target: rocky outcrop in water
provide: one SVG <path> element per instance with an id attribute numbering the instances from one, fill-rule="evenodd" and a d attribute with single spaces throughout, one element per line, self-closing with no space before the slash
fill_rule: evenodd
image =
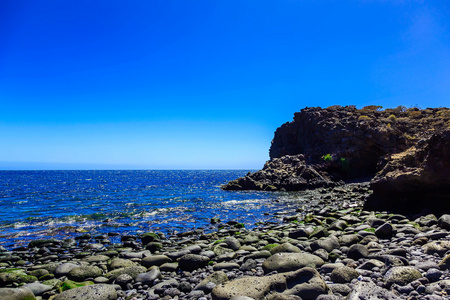
<path id="1" fill-rule="evenodd" d="M 417 197 L 432 193 L 438 195 L 435 199 L 448 198 L 450 188 L 449 179 L 449 148 L 450 108 L 429 108 L 422 110 L 415 108 L 407 109 L 403 107 L 381 110 L 380 106 L 368 106 L 358 110 L 353 106 L 342 107 L 334 106 L 326 108 L 306 108 L 295 114 L 293 121 L 284 124 L 276 130 L 270 149 L 270 159 L 261 170 L 230 182 L 221 188 L 228 190 L 259 190 L 274 191 L 279 190 L 292 191 L 323 187 L 328 187 L 341 184 L 345 181 L 364 178 L 368 180 L 374 178 L 372 184 L 374 195 L 366 207 L 376 209 L 387 209 L 404 206 L 405 202 L 413 196 Z"/>

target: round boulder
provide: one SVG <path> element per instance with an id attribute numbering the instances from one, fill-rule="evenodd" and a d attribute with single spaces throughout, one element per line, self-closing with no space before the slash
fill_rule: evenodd
<path id="1" fill-rule="evenodd" d="M 210 259 L 206 256 L 194 254 L 186 254 L 179 259 L 179 267 L 181 270 L 190 271 L 196 270 L 196 269 L 205 267 L 208 263 Z"/>
<path id="2" fill-rule="evenodd" d="M 91 285 L 72 289 L 65 291 L 60 294 L 55 296 L 52 300 L 113 300 L 117 299 L 117 294 L 116 290 L 113 285 L 99 284 Z"/>
<path id="3" fill-rule="evenodd" d="M 88 278 L 94 278 L 102 275 L 102 269 L 96 266 L 78 266 L 80 267 L 73 268 L 68 274 L 69 279 L 79 282 L 81 282 Z"/>
<path id="4" fill-rule="evenodd" d="M 304 267 L 319 267 L 324 264 L 324 261 L 319 257 L 315 255 L 307 253 L 278 253 L 271 256 L 263 262 L 262 266 L 265 273 L 269 273 L 273 271 L 282 272 L 287 272 L 297 270 Z"/>
<path id="5" fill-rule="evenodd" d="M 339 267 L 334 269 L 331 273 L 331 280 L 335 283 L 350 283 L 353 279 L 358 278 L 359 274 L 356 270 L 350 267 L 344 266 L 343 267 Z"/>
<path id="6" fill-rule="evenodd" d="M 384 280 L 387 286 L 391 287 L 390 286 L 395 283 L 401 286 L 404 286 L 413 281 L 418 279 L 422 277 L 422 274 L 416 269 L 412 267 L 406 266 L 401 266 L 399 267 L 394 267 L 388 270 L 385 275 Z"/>

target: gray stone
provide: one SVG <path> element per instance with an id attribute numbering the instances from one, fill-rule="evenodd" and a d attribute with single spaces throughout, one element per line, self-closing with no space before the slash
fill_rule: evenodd
<path id="1" fill-rule="evenodd" d="M 338 239 L 340 245 L 343 246 L 350 246 L 359 242 L 359 236 L 355 234 L 347 234 L 340 236 Z"/>
<path id="2" fill-rule="evenodd" d="M 79 265 L 74 263 L 66 262 L 68 263 L 63 263 L 57 266 L 55 272 L 55 276 L 58 277 L 67 276 L 70 271 L 75 268 L 81 266 Z"/>
<path id="3" fill-rule="evenodd" d="M 272 255 L 278 253 L 300 253 L 301 251 L 299 248 L 289 243 L 283 243 L 283 244 L 273 247 L 275 248 L 270 249 L 270 252 Z"/>
<path id="4" fill-rule="evenodd" d="M 444 229 L 450 230 L 450 215 L 448 214 L 443 214 L 438 220 L 438 226 Z"/>
<path id="5" fill-rule="evenodd" d="M 331 280 L 335 283 L 349 283 L 354 279 L 358 278 L 359 274 L 355 269 L 345 266 L 343 267 L 339 267 L 334 269 L 331 273 Z"/>
<path id="6" fill-rule="evenodd" d="M 435 268 L 431 268 L 426 271 L 425 276 L 430 282 L 434 282 L 439 280 L 443 273 L 441 270 Z"/>
<path id="7" fill-rule="evenodd" d="M 234 237 L 227 237 L 229 238 L 225 239 L 225 243 L 227 244 L 227 247 L 235 251 L 237 251 L 241 246 L 241 242 L 240 244 L 239 240 Z"/>
<path id="8" fill-rule="evenodd" d="M 107 261 L 111 258 L 109 256 L 103 255 L 92 255 L 94 256 L 89 256 L 83 259 L 85 261 L 90 263 L 95 262 L 102 262 Z"/>
<path id="9" fill-rule="evenodd" d="M 331 290 L 335 295 L 337 293 L 343 296 L 347 296 L 351 291 L 352 290 L 348 285 L 339 283 L 334 283 L 336 284 L 330 284 L 328 285 Z"/>
<path id="10" fill-rule="evenodd" d="M 151 255 L 153 256 L 149 256 L 142 259 L 141 264 L 146 267 L 156 266 L 160 266 L 165 263 L 173 261 L 167 256 L 165 255 Z"/>
<path id="11" fill-rule="evenodd" d="M 361 244 L 355 244 L 351 246 L 350 247 L 347 253 L 347 257 L 348 257 L 352 259 L 357 260 L 361 258 L 365 258 L 368 257 L 369 253 L 369 251 L 366 246 L 365 246 Z"/>
<path id="12" fill-rule="evenodd" d="M 137 282 L 141 282 L 144 284 L 152 284 L 154 280 L 161 277 L 161 274 L 159 269 L 158 268 L 154 268 L 148 272 L 139 274 L 136 277 L 135 281 Z"/>
<path id="13" fill-rule="evenodd" d="M 212 282 L 217 285 L 220 284 L 222 284 L 229 281 L 228 276 L 222 271 L 218 271 L 213 273 L 201 281 L 194 289 L 195 290 L 204 290 L 206 289 L 206 285 L 210 282 Z"/>
<path id="14" fill-rule="evenodd" d="M 328 252 L 330 252 L 334 249 L 338 249 L 340 246 L 338 239 L 334 236 L 330 236 L 332 237 L 324 238 L 320 239 L 313 242 L 310 246 L 313 251 L 315 251 L 319 249 L 324 249 Z"/>
<path id="15" fill-rule="evenodd" d="M 431 242 L 426 244 L 421 247 L 424 249 L 425 254 L 432 254 L 437 253 L 442 256 L 443 255 L 449 250 L 450 250 L 450 241 L 433 241 Z"/>
<path id="16" fill-rule="evenodd" d="M 104 275 L 111 280 L 115 280 L 117 277 L 118 276 L 122 274 L 127 274 L 134 278 L 136 278 L 139 274 L 144 273 L 148 270 L 144 267 L 140 266 L 130 266 L 132 267 L 127 267 L 118 269 L 108 272 L 108 273 Z"/>
<path id="17" fill-rule="evenodd" d="M 132 282 L 133 281 L 133 277 L 132 277 L 128 274 L 122 274 L 118 276 L 117 276 L 115 280 L 114 279 L 114 283 L 120 285 L 122 287 L 126 287 L 127 284 Z"/>
<path id="18" fill-rule="evenodd" d="M 324 264 L 324 261 L 319 257 L 315 255 L 307 253 L 278 253 L 273 255 L 264 261 L 262 266 L 265 273 L 269 273 L 273 271 L 282 272 L 287 272 L 296 270 L 300 268 L 307 267 L 319 267 Z"/>
<path id="19" fill-rule="evenodd" d="M 361 282 L 358 282 L 354 285 L 352 290 L 346 299 L 347 300 L 397 300 L 402 299 L 393 293 L 385 289 L 378 286 L 371 281 L 367 282 Z"/>
<path id="20" fill-rule="evenodd" d="M 402 286 L 406 285 L 411 282 L 422 277 L 422 274 L 416 269 L 412 267 L 405 266 L 402 266 L 398 267 L 394 267 L 388 270 L 385 275 L 384 278 L 386 285 L 390 287 L 394 283 Z"/>
<path id="21" fill-rule="evenodd" d="M 325 273 L 330 273 L 335 269 L 339 267 L 343 267 L 345 265 L 342 263 L 328 263 L 321 266 L 321 271 Z"/>
<path id="22" fill-rule="evenodd" d="M 196 269 L 205 267 L 208 263 L 209 261 L 209 257 L 195 254 L 188 254 L 186 255 L 185 255 L 179 259 L 179 268 L 182 270 L 191 271 L 196 270 Z"/>
<path id="23" fill-rule="evenodd" d="M 23 286 L 31 290 L 35 296 L 40 296 L 44 293 L 51 290 L 52 288 L 51 286 L 37 282 L 32 283 L 26 284 Z"/>
<path id="24" fill-rule="evenodd" d="M 233 269 L 239 269 L 240 267 L 240 265 L 236 263 L 230 262 L 225 262 L 221 263 L 218 263 L 213 266 L 213 270 L 215 271 L 222 270 L 227 270 L 229 271 Z"/>
<path id="25" fill-rule="evenodd" d="M 450 254 L 448 254 L 439 262 L 438 267 L 443 270 L 447 270 L 450 269 Z"/>
<path id="26" fill-rule="evenodd" d="M 99 267 L 95 266 L 78 266 L 80 267 L 73 268 L 68 274 L 68 278 L 75 281 L 80 282 L 81 282 L 88 278 L 94 278 L 102 275 L 102 271 Z"/>
<path id="27" fill-rule="evenodd" d="M 119 258 L 114 258 L 109 264 L 109 268 L 113 270 L 116 269 L 127 267 L 134 266 L 137 264 L 131 260 Z"/>
<path id="28" fill-rule="evenodd" d="M 160 270 L 162 271 L 169 272 L 173 272 L 177 270 L 178 268 L 178 262 L 174 262 L 176 263 L 166 263 L 160 266 Z"/>
<path id="29" fill-rule="evenodd" d="M 315 299 L 320 295 L 331 293 L 325 282 L 316 270 L 312 268 L 307 267 L 296 271 L 260 277 L 243 277 L 224 284 L 217 285 L 212 291 L 211 295 L 213 300 L 227 300 L 237 296 L 244 296 L 256 299 L 262 299 L 270 293 L 272 298 L 270 299 L 278 299 L 278 295 L 284 299 L 289 295 L 295 295 L 301 297 L 302 300 Z"/>
<path id="30" fill-rule="evenodd" d="M 32 291 L 25 287 L 21 287 L 17 288 L 0 288 L 0 299 L 5 300 L 36 300 L 35 296 Z"/>
<path id="31" fill-rule="evenodd" d="M 386 238 L 391 238 L 393 233 L 393 229 L 392 225 L 388 223 L 384 223 L 375 230 L 375 235 L 379 238 L 385 239 Z"/>
<path id="32" fill-rule="evenodd" d="M 376 267 L 379 268 L 381 268 L 385 266 L 385 263 L 379 260 L 374 259 L 370 259 L 359 266 L 359 269 L 367 270 L 371 270 Z"/>
<path id="33" fill-rule="evenodd" d="M 0 287 L 2 287 L 11 284 L 16 283 L 20 284 L 21 283 L 29 283 L 37 281 L 37 277 L 28 275 L 21 269 L 17 269 L 11 268 L 13 269 L 2 269 L 2 272 L 0 272 Z"/>
<path id="34" fill-rule="evenodd" d="M 65 291 L 60 294 L 55 296 L 52 300 L 113 300 L 117 299 L 117 294 L 116 290 L 113 285 L 99 284 L 85 286 Z"/>

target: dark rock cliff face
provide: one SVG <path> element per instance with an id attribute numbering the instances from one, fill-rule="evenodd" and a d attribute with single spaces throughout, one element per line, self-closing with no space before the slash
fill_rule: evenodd
<path id="1" fill-rule="evenodd" d="M 367 209 L 375 209 L 382 207 L 386 210 L 406 213 L 427 210 L 434 212 L 439 215 L 450 211 L 450 130 L 448 129 L 431 136 L 420 141 L 414 146 L 401 153 L 392 155 L 391 159 L 381 171 L 375 176 L 371 182 L 373 193 L 367 200 L 364 207 Z"/>
<path id="2" fill-rule="evenodd" d="M 374 191 L 373 200 L 367 204 L 367 208 L 384 209 L 393 195 L 417 193 L 419 185 L 421 191 L 428 193 L 432 190 L 442 194 L 450 188 L 448 179 L 449 165 L 448 128 L 450 128 L 450 110 L 446 108 L 439 108 L 420 110 L 416 108 L 408 109 L 401 107 L 381 111 L 379 106 L 370 106 L 360 109 L 350 106 L 345 107 L 335 106 L 324 109 L 320 108 L 306 108 L 295 114 L 293 121 L 284 124 L 276 130 L 270 149 L 270 159 L 261 170 L 230 182 L 221 188 L 228 190 L 301 190 L 340 184 L 345 181 L 360 178 L 373 178 L 372 184 Z"/>

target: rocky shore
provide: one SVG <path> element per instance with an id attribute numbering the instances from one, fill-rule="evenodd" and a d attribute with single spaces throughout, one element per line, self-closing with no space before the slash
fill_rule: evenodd
<path id="1" fill-rule="evenodd" d="M 237 190 L 296 191 L 321 187 L 331 187 L 363 178 L 369 178 L 373 193 L 367 200 L 365 209 L 376 210 L 386 210 L 397 213 L 422 213 L 426 211 L 439 215 L 450 211 L 450 108 L 430 108 L 424 109 L 400 107 L 384 110 L 379 106 L 372 105 L 358 109 L 353 106 L 334 106 L 326 108 L 314 107 L 305 108 L 294 114 L 294 120 L 284 124 L 276 130 L 269 152 L 270 158 L 261 170 L 232 181 L 222 187 L 225 190 Z"/>
<path id="2" fill-rule="evenodd" d="M 155 233 L 121 236 L 121 243 L 111 243 L 108 235 L 92 236 L 88 233 L 69 240 L 46 239 L 33 241 L 28 245 L 10 250 L 0 247 L 0 299 L 169 299 L 387 299 L 450 299 L 450 235 L 450 214 L 438 218 L 434 215 L 414 216 L 362 210 L 364 200 L 371 192 L 368 182 L 316 189 L 306 194 L 316 205 L 292 207 L 276 215 L 280 222 L 260 224 L 250 231 L 235 220 L 210 220 L 216 230 L 207 234 L 200 229 L 171 236 Z"/>

